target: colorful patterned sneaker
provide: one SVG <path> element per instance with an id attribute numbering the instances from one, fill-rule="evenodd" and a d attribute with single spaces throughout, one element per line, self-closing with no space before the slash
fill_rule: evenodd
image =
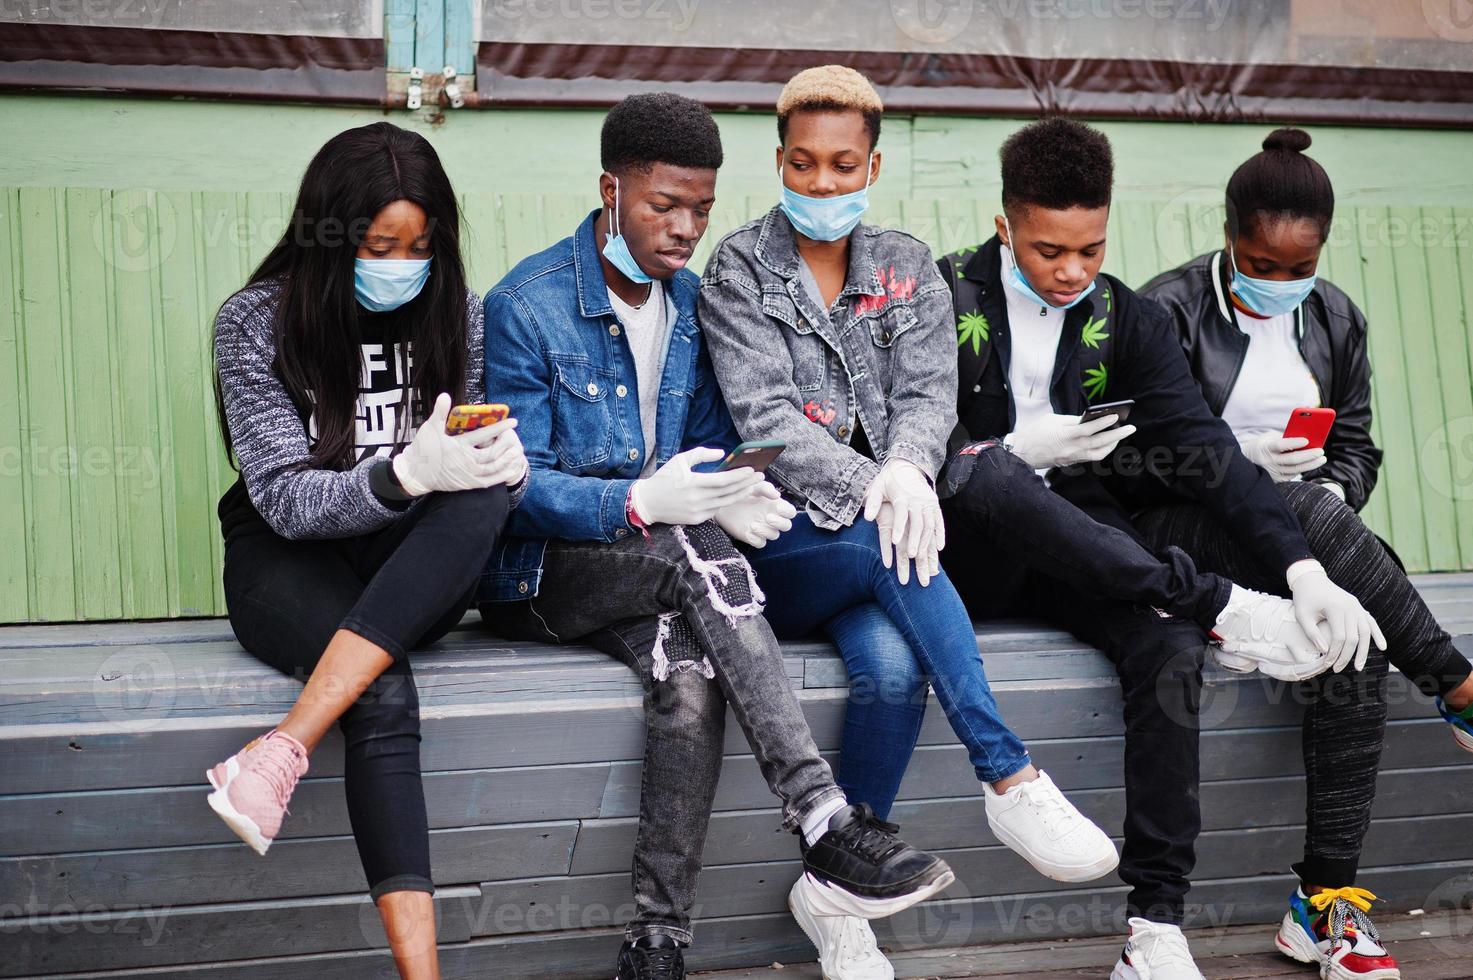
<path id="1" fill-rule="evenodd" d="M 1458 745 L 1466 751 L 1473 752 L 1473 703 L 1466 707 L 1461 712 L 1455 712 L 1446 705 L 1440 696 L 1436 701 L 1436 705 L 1443 718 L 1453 727 L 1453 736 Z"/>
<path id="2" fill-rule="evenodd" d="M 264 855 L 278 833 L 292 793 L 298 781 L 308 770 L 307 752 L 300 742 L 288 734 L 274 730 L 250 742 L 236 754 L 209 770 L 206 775 L 215 791 L 208 796 L 208 803 L 236 834 L 259 854 Z"/>
<path id="3" fill-rule="evenodd" d="M 1299 962 L 1318 964 L 1322 980 L 1400 980 L 1401 973 L 1395 960 L 1381 943 L 1377 931 L 1367 915 L 1375 895 L 1364 889 L 1345 887 L 1308 896 L 1296 889 L 1275 940 L 1280 951 Z"/>

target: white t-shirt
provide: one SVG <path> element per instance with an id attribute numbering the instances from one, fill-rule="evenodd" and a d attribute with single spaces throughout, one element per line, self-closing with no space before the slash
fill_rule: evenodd
<path id="1" fill-rule="evenodd" d="M 1300 407 L 1318 407 L 1322 397 L 1316 382 L 1299 349 L 1295 311 L 1260 320 L 1233 308 L 1236 323 L 1248 338 L 1248 346 L 1240 371 L 1221 414 L 1240 441 L 1269 431 L 1282 434 L 1293 410 Z"/>
<path id="2" fill-rule="evenodd" d="M 631 306 L 618 297 L 612 289 L 608 290 L 610 301 L 619 320 L 634 359 L 639 402 L 638 409 L 644 445 L 644 462 L 640 477 L 650 476 L 656 468 L 656 423 L 660 389 L 669 340 L 675 316 L 672 304 L 660 283 L 651 283 L 648 299 L 638 307 Z"/>
<path id="3" fill-rule="evenodd" d="M 1014 286 L 1008 272 L 1014 260 L 1008 246 L 1002 246 L 1003 284 L 1007 307 L 1011 353 L 1008 369 L 1008 382 L 1015 412 L 1013 431 L 1021 429 L 1036 419 L 1055 413 L 1049 395 L 1066 311 L 1041 305 Z"/>

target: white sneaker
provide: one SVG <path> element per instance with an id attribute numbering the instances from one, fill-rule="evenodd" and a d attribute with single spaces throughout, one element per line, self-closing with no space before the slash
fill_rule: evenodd
<path id="1" fill-rule="evenodd" d="M 984 782 L 986 814 L 990 828 L 1001 842 L 1024 857 L 1041 874 L 1061 882 L 1084 882 L 1102 877 L 1117 867 L 1119 858 L 1115 846 L 1107 834 L 1081 814 L 1063 795 L 1045 772 L 1040 771 L 1035 780 L 1015 785 L 1001 795 Z"/>
<path id="2" fill-rule="evenodd" d="M 1178 926 L 1153 922 L 1133 916 L 1129 921 L 1131 933 L 1111 974 L 1111 980 L 1206 980 L 1195 964 L 1185 937 Z"/>
<path id="3" fill-rule="evenodd" d="M 1240 672 L 1250 672 L 1256 669 L 1271 677 L 1286 681 L 1299 681 L 1315 676 L 1330 668 L 1333 658 L 1328 654 L 1322 654 L 1303 630 L 1294 614 L 1293 601 L 1233 585 L 1228 603 L 1218 616 L 1211 637 L 1217 644 L 1213 658 L 1225 669 Z"/>
<path id="4" fill-rule="evenodd" d="M 894 968 L 881 952 L 868 922 L 856 916 L 835 916 L 822 914 L 815 906 L 811 890 L 815 887 L 806 874 L 799 877 L 789 892 L 788 907 L 805 934 L 818 950 L 820 967 L 824 980 L 895 980 Z"/>

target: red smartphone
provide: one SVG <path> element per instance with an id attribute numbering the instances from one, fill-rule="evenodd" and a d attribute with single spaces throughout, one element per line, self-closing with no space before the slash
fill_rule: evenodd
<path id="1" fill-rule="evenodd" d="M 1312 449 L 1323 448 L 1336 416 L 1335 409 L 1324 407 L 1301 407 L 1293 410 L 1283 434 L 1285 438 L 1305 438 L 1309 440 L 1308 445 L 1302 448 Z"/>
<path id="2" fill-rule="evenodd" d="M 488 404 L 457 405 L 452 408 L 447 418 L 446 427 L 447 434 L 455 435 L 474 430 L 493 424 L 507 418 L 510 412 L 508 405 L 499 404 Z"/>

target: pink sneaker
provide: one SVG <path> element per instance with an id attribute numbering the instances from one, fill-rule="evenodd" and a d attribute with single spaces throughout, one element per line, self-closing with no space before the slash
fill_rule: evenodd
<path id="1" fill-rule="evenodd" d="M 307 752 L 299 741 L 284 732 L 273 730 L 249 743 L 237 753 L 207 772 L 207 779 L 216 790 L 207 797 L 210 806 L 230 827 L 235 833 L 258 853 L 264 855 L 278 833 L 291 795 L 298 781 L 308 770 Z"/>

